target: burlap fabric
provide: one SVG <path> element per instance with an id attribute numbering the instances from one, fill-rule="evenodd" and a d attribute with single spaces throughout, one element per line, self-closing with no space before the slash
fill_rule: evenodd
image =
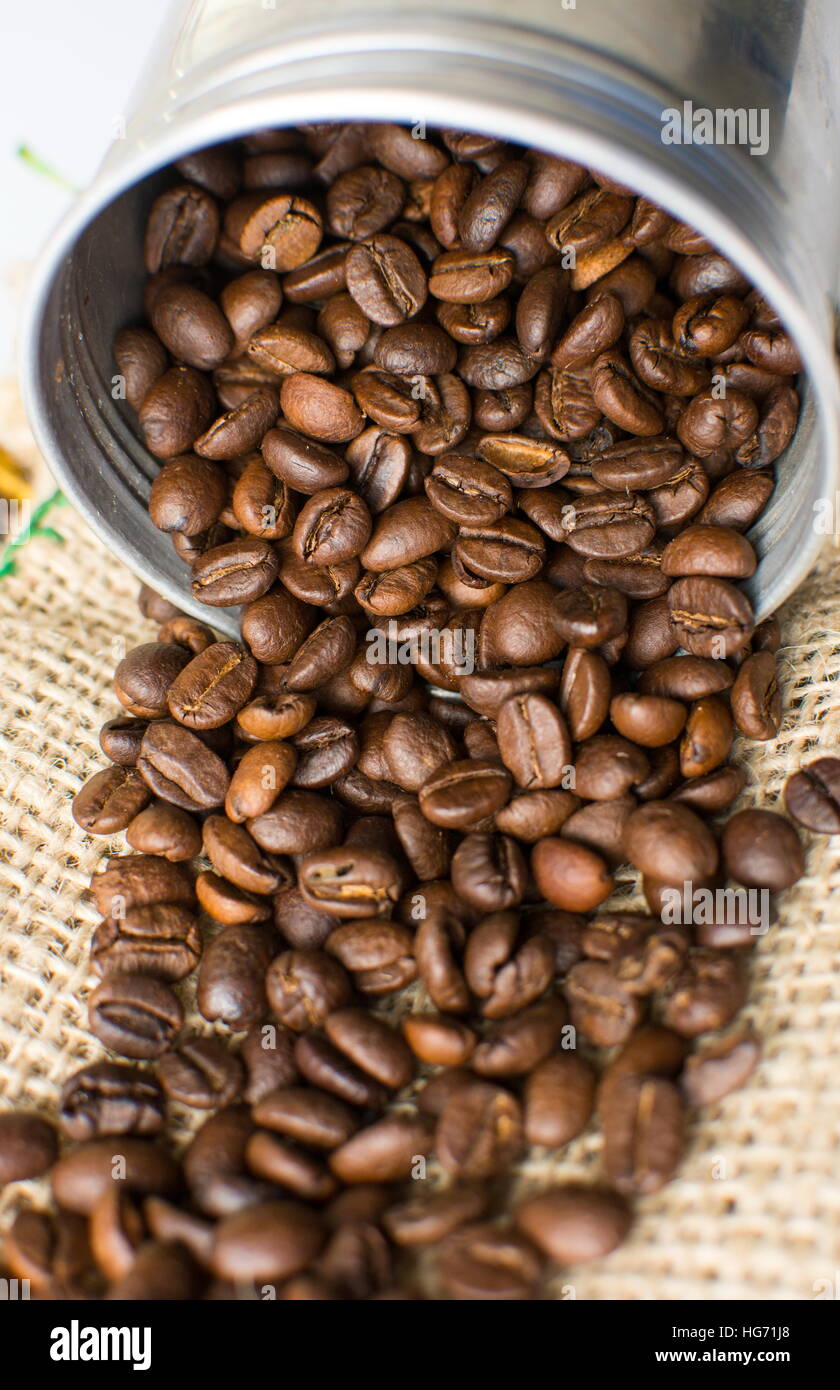
<path id="1" fill-rule="evenodd" d="M 837 1171 L 840 1130 L 840 996 L 837 978 L 840 941 L 840 839 L 810 837 L 807 877 L 781 899 L 780 919 L 754 949 L 748 1015 L 765 1039 L 764 1059 L 749 1085 L 694 1120 L 679 1177 L 659 1194 L 638 1203 L 635 1230 L 625 1246 L 603 1261 L 555 1279 L 557 1298 L 643 1300 L 806 1299 L 840 1295 L 840 1184 Z M 103 764 L 97 729 L 117 708 L 110 684 L 114 666 L 126 649 L 155 635 L 135 608 L 136 582 L 66 506 L 52 518 L 65 543 L 35 538 L 20 553 L 14 573 L 0 579 L 0 901 L 0 1105 L 21 1102 L 49 1113 L 61 1081 L 86 1060 L 103 1055 L 86 1030 L 87 945 L 96 917 L 84 894 L 91 873 L 103 856 L 123 848 L 122 836 L 110 844 L 84 835 L 70 818 L 70 801 L 83 780 Z M 833 550 L 782 614 L 785 636 L 779 661 L 786 713 L 780 738 L 772 745 L 745 745 L 735 751 L 752 781 L 745 800 L 775 807 L 787 776 L 808 753 L 836 751 L 840 738 L 840 564 Z M 600 1139 L 595 1127 L 560 1156 L 535 1149 L 522 1167 L 521 1184 L 534 1189 L 556 1178 L 598 1173 Z M 0 1197 L 0 1225 L 22 1195 L 38 1203 L 48 1200 L 44 1184 L 10 1186 Z M 184 1111 L 176 1117 L 183 1136 L 188 1120 Z"/>

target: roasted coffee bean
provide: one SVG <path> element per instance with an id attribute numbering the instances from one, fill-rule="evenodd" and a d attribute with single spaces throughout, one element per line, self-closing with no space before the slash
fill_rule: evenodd
<path id="1" fill-rule="evenodd" d="M 166 370 L 149 388 L 138 410 L 138 417 L 146 446 L 157 458 L 169 459 L 192 450 L 194 440 L 205 431 L 213 418 L 214 404 L 212 388 L 205 375 L 188 365 L 177 365 Z"/>
<path id="2" fill-rule="evenodd" d="M 153 905 L 127 907 L 119 917 L 106 917 L 96 930 L 91 941 L 91 965 L 95 973 L 103 977 L 113 974 L 139 974 L 170 982 L 182 980 L 197 967 L 202 953 L 201 935 L 194 914 L 177 904 L 158 903 Z"/>
<path id="3" fill-rule="evenodd" d="M 153 792 L 164 800 L 189 811 L 210 809 L 223 803 L 229 787 L 229 773 L 223 760 L 207 746 L 197 734 L 171 720 L 159 720 L 151 724 L 144 735 L 136 769 Z"/>
<path id="4" fill-rule="evenodd" d="M 444 829 L 468 829 L 499 810 L 508 800 L 511 782 L 510 774 L 496 764 L 474 760 L 457 760 L 442 767 L 419 790 L 420 807 L 427 819 Z"/>
<path id="5" fill-rule="evenodd" d="M 174 680 L 167 693 L 167 703 L 170 714 L 180 723 L 197 730 L 213 729 L 227 723 L 250 698 L 257 676 L 256 662 L 241 646 L 231 642 L 215 642 L 193 658 Z"/>
<path id="6" fill-rule="evenodd" d="M 192 591 L 195 597 L 208 605 L 221 606 L 246 603 L 258 598 L 270 588 L 278 573 L 279 560 L 276 552 L 269 542 L 258 538 L 246 537 L 210 549 L 193 565 Z"/>
<path id="7" fill-rule="evenodd" d="M 298 556 L 308 564 L 324 567 L 344 562 L 360 554 L 364 548 L 371 533 L 372 521 L 365 503 L 351 491 L 341 488 L 323 490 L 307 501 L 298 516 L 292 536 L 292 544 Z"/>
<path id="8" fill-rule="evenodd" d="M 696 700 L 725 691 L 732 686 L 734 678 L 732 671 L 723 662 L 690 655 L 663 658 L 653 663 L 642 674 L 638 683 L 640 693 L 684 701 Z"/>
<path id="9" fill-rule="evenodd" d="M 299 868 L 299 886 L 306 900 L 331 915 L 356 918 L 388 915 L 399 897 L 402 885 L 399 864 L 385 851 L 340 847 L 305 856 Z"/>
<path id="10" fill-rule="evenodd" d="M 609 967 L 594 961 L 585 961 L 573 966 L 566 979 L 563 991 L 569 1006 L 573 1026 L 589 1040 L 599 1046 L 613 1046 L 624 1042 L 641 1020 L 642 1013 L 639 1001 Z"/>
<path id="11" fill-rule="evenodd" d="M 689 527 L 668 543 L 662 556 L 662 569 L 664 574 L 674 577 L 686 575 L 711 575 L 734 579 L 750 577 L 755 571 L 757 560 L 750 542 L 736 530 L 725 527 L 706 524 L 697 524 Z"/>
<path id="12" fill-rule="evenodd" d="M 780 815 L 763 809 L 749 809 L 738 812 L 727 822 L 722 835 L 722 853 L 724 865 L 729 875 L 747 887 L 780 891 L 790 886 L 803 876 L 805 869 L 804 852 L 797 832 L 793 826 Z"/>
<path id="13" fill-rule="evenodd" d="M 235 1102 L 241 1093 L 244 1076 L 242 1064 L 217 1038 L 189 1035 L 182 1038 L 174 1049 L 164 1054 L 158 1062 L 157 1074 L 163 1088 L 169 1098 L 197 1109 L 217 1109 Z"/>
<path id="14" fill-rule="evenodd" d="M 731 710 L 737 728 L 747 737 L 758 740 L 767 740 L 775 737 L 779 730 L 782 714 L 782 703 L 776 677 L 776 665 L 774 655 L 768 651 L 759 651 L 746 659 L 739 671 L 731 692 Z"/>
<path id="15" fill-rule="evenodd" d="M 680 746 L 680 771 L 685 778 L 705 776 L 726 761 L 730 751 L 733 731 L 732 720 L 728 707 L 718 695 L 701 698 L 691 706 Z"/>
<path id="16" fill-rule="evenodd" d="M 718 659 L 734 654 L 749 637 L 753 627 L 752 609 L 746 596 L 726 579 L 699 577 L 680 578 L 670 589 L 668 599 L 674 629 L 682 645 L 694 655 Z"/>
<path id="17" fill-rule="evenodd" d="M 306 1268 L 317 1255 L 323 1243 L 324 1235 L 319 1217 L 302 1202 L 278 1201 L 258 1203 L 223 1219 L 216 1229 L 212 1258 L 213 1269 L 219 1277 L 237 1282 L 256 1281 L 261 1283 L 282 1281 Z"/>
<path id="18" fill-rule="evenodd" d="M 245 1170 L 245 1154 L 248 1142 L 255 1128 L 245 1105 L 228 1106 L 210 1116 L 197 1131 L 184 1152 L 182 1160 L 183 1173 L 193 1206 L 205 1217 L 223 1218 L 248 1206 L 269 1200 L 273 1193 L 270 1186 L 248 1175 Z"/>
<path id="19" fill-rule="evenodd" d="M 383 736 L 382 751 L 388 777 L 407 792 L 418 792 L 427 780 L 455 758 L 456 744 L 450 734 L 427 714 L 396 714 L 388 723 Z"/>
<path id="20" fill-rule="evenodd" d="M 632 1221 L 631 1210 L 618 1194 L 578 1184 L 565 1184 L 525 1200 L 515 1210 L 515 1221 L 520 1230 L 548 1258 L 559 1264 L 578 1263 L 602 1258 L 618 1247 L 627 1237 Z"/>
<path id="21" fill-rule="evenodd" d="M 549 997 L 496 1024 L 484 1037 L 476 1049 L 471 1060 L 473 1069 L 482 1077 L 497 1078 L 529 1074 L 557 1048 L 568 1017 L 567 1010 L 560 999 Z"/>
<path id="22" fill-rule="evenodd" d="M 237 1031 L 252 1027 L 263 1018 L 267 1010 L 264 976 L 276 948 L 272 933 L 263 925 L 233 924 L 227 926 L 208 944 L 203 956 L 197 980 L 197 1001 L 199 1012 L 209 1022 L 218 1021 Z"/>
<path id="23" fill-rule="evenodd" d="M 595 1095 L 595 1074 L 589 1064 L 572 1052 L 560 1052 L 540 1063 L 526 1080 L 523 1103 L 525 1138 L 529 1144 L 558 1148 L 564 1146 L 584 1130 L 592 1114 Z"/>
<path id="24" fill-rule="evenodd" d="M 191 653 L 177 644 L 161 642 L 143 644 L 133 649 L 118 665 L 114 677 L 114 689 L 121 704 L 132 714 L 144 719 L 159 719 L 167 713 L 166 699 L 170 685 L 191 660 Z"/>
<path id="25" fill-rule="evenodd" d="M 346 1184 L 400 1181 L 408 1177 L 418 1158 L 426 1156 L 432 1149 L 431 1126 L 421 1117 L 393 1115 L 374 1122 L 359 1131 L 330 1155 L 330 1165 L 337 1177 Z"/>
<path id="26" fill-rule="evenodd" d="M 100 731 L 99 740 L 101 749 L 111 761 L 125 767 L 133 767 L 136 762 L 142 739 L 149 721 L 129 716 L 118 716 L 105 723 Z"/>
<path id="27" fill-rule="evenodd" d="M 109 976 L 91 993 L 88 1003 L 91 1032 L 106 1046 L 122 1057 L 150 1059 L 161 1056 L 172 1044 L 182 1025 L 183 1015 L 180 1003 L 167 984 L 145 975 L 124 973 Z"/>
<path id="28" fill-rule="evenodd" d="M 247 828 L 261 848 L 275 854 L 300 854 L 334 847 L 341 837 L 341 811 L 334 801 L 316 793 L 294 789 L 286 791 L 276 798 L 270 809 L 247 821 Z"/>
<path id="29" fill-rule="evenodd" d="M 715 873 L 718 865 L 718 850 L 712 834 L 699 818 L 683 806 L 672 802 L 652 801 L 630 814 L 625 828 L 624 845 L 629 861 L 643 873 L 675 886 L 688 882 L 701 883 Z"/>
<path id="30" fill-rule="evenodd" d="M 477 925 L 469 936 L 464 956 L 465 977 L 474 994 L 483 1001 L 481 1011 L 484 1017 L 493 1019 L 506 1017 L 519 1011 L 543 994 L 553 979 L 555 958 L 553 945 L 548 938 L 534 933 L 520 942 L 517 914 L 497 909 Z"/>
<path id="31" fill-rule="evenodd" d="M 604 901 L 613 888 L 613 880 L 604 859 L 584 846 L 552 836 L 538 842 L 532 854 L 532 869 L 538 887 L 545 898 L 556 907 L 573 912 L 590 911 Z"/>
<path id="32" fill-rule="evenodd" d="M 314 690 L 348 667 L 356 649 L 356 630 L 348 616 L 325 618 L 300 645 L 289 667 L 286 677 L 286 688 L 296 693 Z"/>
<path id="33" fill-rule="evenodd" d="M 520 1105 L 511 1094 L 500 1087 L 477 1080 L 473 1084 L 459 1089 L 446 1104 L 438 1120 L 435 1135 L 435 1150 L 444 1169 L 453 1176 L 465 1180 L 490 1178 L 506 1171 L 518 1157 L 524 1144 Z"/>
<path id="34" fill-rule="evenodd" d="M 458 896 L 472 908 L 482 912 L 498 912 L 517 905 L 523 898 L 527 885 L 527 868 L 520 849 L 514 840 L 503 835 L 487 833 L 473 833 L 465 836 L 452 858 L 451 879 Z"/>
<path id="35" fill-rule="evenodd" d="M 535 1298 L 542 1271 L 540 1256 L 533 1245 L 522 1236 L 491 1224 L 471 1223 L 460 1227 L 448 1235 L 441 1245 L 438 1265 L 440 1281 L 447 1296 L 457 1301 L 526 1301 Z"/>
<path id="36" fill-rule="evenodd" d="M 590 648 L 598 647 L 624 632 L 627 622 L 627 599 L 617 589 L 585 584 L 577 589 L 568 589 L 558 595 L 555 601 L 553 616 L 555 630 L 570 646 Z"/>
<path id="37" fill-rule="evenodd" d="M 337 1098 L 317 1089 L 298 1086 L 281 1086 L 269 1092 L 254 1106 L 253 1117 L 257 1124 L 313 1148 L 331 1150 L 346 1142 L 359 1127 L 358 1117 L 349 1106 Z"/>
<path id="38" fill-rule="evenodd" d="M 115 1170 L 115 1145 L 113 1136 L 88 1141 L 62 1157 L 52 1170 L 51 1181 L 53 1196 L 60 1207 L 68 1211 L 89 1216 L 104 1193 L 110 1190 L 114 1183 L 122 1184 L 120 1190 L 128 1193 L 169 1195 L 176 1190 L 178 1183 L 178 1169 L 175 1161 L 165 1149 L 143 1139 L 127 1136 L 119 1137 L 118 1151 L 121 1161 L 118 1176 Z"/>
<path id="39" fill-rule="evenodd" d="M 317 950 L 284 951 L 273 960 L 265 978 L 265 987 L 271 1009 L 280 1021 L 297 1032 L 321 1025 L 331 1012 L 347 1003 L 351 993 L 350 979 L 343 968 L 329 956 Z"/>
<path id="40" fill-rule="evenodd" d="M 468 1061 L 478 1041 L 475 1032 L 462 1022 L 437 1014 L 413 1014 L 403 1020 L 402 1025 L 406 1040 L 414 1053 L 421 1061 L 447 1067 L 458 1066 Z"/>
<path id="41" fill-rule="evenodd" d="M 350 1007 L 335 1010 L 326 1017 L 324 1024 L 325 1033 L 330 1042 L 364 1072 L 389 1089 L 397 1090 L 409 1083 L 414 1073 L 414 1061 L 409 1048 L 400 1035 L 383 1020 L 360 1008 Z"/>
<path id="42" fill-rule="evenodd" d="M 748 1029 L 740 1029 L 719 1039 L 713 1039 L 688 1058 L 680 1079 L 681 1088 L 687 1104 L 696 1107 L 715 1104 L 748 1081 L 761 1057 L 761 1041 Z"/>
<path id="43" fill-rule="evenodd" d="M 792 817 L 807 829 L 824 834 L 834 834 L 840 832 L 840 760 L 832 757 L 818 758 L 801 767 L 799 771 L 789 778 L 784 791 L 785 806 Z"/>
<path id="44" fill-rule="evenodd" d="M 224 804 L 226 815 L 232 821 L 239 823 L 262 817 L 272 809 L 292 776 L 297 762 L 297 753 L 291 745 L 279 741 L 266 740 L 247 750 L 241 757 L 230 781 Z M 268 847 L 257 839 L 263 849 Z"/>
<path id="45" fill-rule="evenodd" d="M 219 235 L 219 217 L 216 203 L 208 193 L 193 183 L 186 183 L 170 189 L 160 195 L 152 206 L 146 226 L 144 256 L 147 271 L 152 274 L 171 264 L 202 266 L 210 261 Z"/>
<path id="46" fill-rule="evenodd" d="M 773 479 L 768 474 L 751 470 L 737 469 L 718 483 L 696 518 L 700 524 L 728 527 L 740 532 L 747 531 L 760 514 L 773 491 Z"/>
<path id="47" fill-rule="evenodd" d="M 142 778 L 134 768 L 115 765 L 94 775 L 82 788 L 73 800 L 71 812 L 78 825 L 91 834 L 112 835 L 126 828 L 151 800 L 151 793 Z"/>
<path id="48" fill-rule="evenodd" d="M 61 1089 L 58 1106 L 58 1124 L 65 1139 L 79 1142 L 109 1136 L 125 1135 L 148 1136 L 158 1133 L 164 1125 L 164 1104 L 161 1088 L 153 1076 L 136 1068 L 112 1062 L 100 1062 L 88 1065 L 69 1077 Z"/>
<path id="49" fill-rule="evenodd" d="M 378 1082 L 357 1067 L 318 1031 L 312 1030 L 300 1035 L 295 1045 L 295 1060 L 303 1076 L 310 1084 L 338 1097 L 352 1105 L 371 1110 L 381 1109 L 386 1102 L 387 1092 Z"/>
<path id="50" fill-rule="evenodd" d="M 104 867 L 92 876 L 90 891 L 98 912 L 103 916 L 123 917 L 128 909 L 161 903 L 169 903 L 190 907 L 195 905 L 195 890 L 189 873 L 180 865 L 148 855 L 130 855 L 109 859 Z"/>
<path id="51" fill-rule="evenodd" d="M 696 949 L 690 953 L 683 967 L 668 983 L 663 1019 L 666 1025 L 684 1037 L 694 1037 L 701 1033 L 721 1028 L 729 1022 L 745 1001 L 747 984 L 741 964 L 731 953 L 716 952 L 708 949 Z"/>
<path id="52" fill-rule="evenodd" d="M 291 1086 L 298 1078 L 298 1070 L 294 1058 L 295 1034 L 291 1031 L 273 1023 L 252 1028 L 245 1037 L 240 1048 L 239 1056 L 245 1068 L 245 1084 L 243 1090 L 243 1099 L 255 1107 L 276 1089 Z M 264 1123 L 263 1119 L 255 1115 L 258 1123 Z"/>
<path id="53" fill-rule="evenodd" d="M 585 800 L 608 801 L 625 795 L 648 775 L 649 761 L 643 750 L 625 739 L 608 734 L 596 736 L 583 742 L 578 749 L 574 770 L 574 786 L 577 794 Z"/>
<path id="54" fill-rule="evenodd" d="M 671 742 L 679 736 L 685 724 L 687 711 L 680 702 L 663 697 L 625 693 L 615 697 L 610 704 L 610 715 L 613 723 L 622 735 L 645 747 L 660 747 Z"/>
<path id="55" fill-rule="evenodd" d="M 347 289 L 354 300 L 373 323 L 389 326 L 403 323 L 423 306 L 427 295 L 426 278 L 421 265 L 411 248 L 396 236 L 378 232 L 353 248 L 347 254 L 345 265 Z"/>
<path id="56" fill-rule="evenodd" d="M 0 1187 L 10 1183 L 39 1176 L 52 1167 L 58 1156 L 58 1141 L 56 1133 L 51 1124 L 33 1113 L 18 1110 L 0 1113 Z"/>
<path id="57" fill-rule="evenodd" d="M 627 1075 L 618 1079 L 603 1096 L 600 1106 L 604 1140 L 604 1169 L 608 1182 L 622 1195 L 647 1195 L 658 1191 L 673 1175 L 682 1153 L 684 1122 L 683 1109 L 679 1092 L 673 1083 L 663 1078 L 645 1075 Z"/>

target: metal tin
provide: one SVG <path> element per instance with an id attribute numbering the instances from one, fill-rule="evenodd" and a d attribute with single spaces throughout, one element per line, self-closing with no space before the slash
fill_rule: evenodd
<path id="1" fill-rule="evenodd" d="M 773 303 L 798 343 L 809 379 L 796 438 L 778 464 L 775 495 L 752 533 L 761 561 L 750 587 L 759 617 L 773 611 L 807 574 L 821 545 L 814 514 L 820 499 L 833 498 L 838 477 L 838 391 L 833 352 L 836 291 L 840 266 L 840 142 L 837 129 L 838 85 L 831 66 L 840 50 L 840 7 L 832 0 L 633 0 L 518 0 L 514 7 L 505 0 L 309 0 L 306 5 L 280 0 L 197 0 L 173 5 L 123 133 L 41 257 L 30 295 L 23 347 L 24 391 L 34 432 L 61 486 L 101 537 L 138 575 L 188 611 L 207 617 L 188 592 L 187 572 L 145 513 L 149 484 L 159 465 L 141 446 L 127 406 L 110 398 L 114 332 L 139 316 L 143 275 L 141 250 L 144 216 L 167 164 L 191 150 L 267 126 L 322 120 L 382 119 L 485 131 L 572 157 L 648 194 L 715 242 Z M 741 108 L 767 113 L 770 146 L 761 155 L 740 144 L 663 143 L 663 112 L 686 101 L 710 110 Z M 236 611 L 216 609 L 213 623 L 235 632 Z"/>

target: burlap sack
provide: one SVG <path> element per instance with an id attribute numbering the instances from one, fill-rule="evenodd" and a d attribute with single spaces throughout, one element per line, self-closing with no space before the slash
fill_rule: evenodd
<path id="1" fill-rule="evenodd" d="M 680 1175 L 659 1194 L 638 1203 L 635 1230 L 625 1246 L 605 1260 L 554 1280 L 557 1298 L 642 1300 L 803 1299 L 840 1295 L 840 1188 L 837 1151 L 840 1128 L 840 993 L 835 972 L 840 950 L 840 911 L 830 894 L 840 887 L 840 839 L 809 837 L 807 877 L 781 899 L 780 919 L 754 949 L 748 1016 L 765 1038 L 764 1059 L 749 1085 L 694 1121 Z M 24 1103 L 50 1113 L 60 1082 L 83 1062 L 103 1054 L 86 1030 L 87 945 L 96 916 L 84 893 L 91 873 L 100 858 L 123 847 L 122 836 L 110 844 L 85 836 L 70 818 L 70 802 L 82 781 L 105 762 L 98 748 L 98 728 L 118 708 L 110 687 L 114 666 L 125 650 L 155 634 L 135 608 L 136 582 L 66 506 L 51 519 L 65 540 L 34 539 L 19 554 L 15 572 L 0 579 L 0 901 L 0 1103 Z M 807 754 L 838 750 L 840 714 L 835 695 L 840 677 L 840 568 L 832 551 L 782 614 L 785 636 L 779 663 L 786 713 L 779 741 L 735 750 L 752 783 L 744 800 L 776 806 L 785 780 Z M 521 1186 L 536 1189 L 559 1177 L 598 1173 L 600 1139 L 595 1127 L 560 1156 L 534 1150 L 522 1169 Z M 22 1195 L 39 1203 L 48 1200 L 43 1183 L 12 1186 L 0 1197 L 0 1225 Z M 176 1116 L 183 1134 L 188 1117 Z"/>

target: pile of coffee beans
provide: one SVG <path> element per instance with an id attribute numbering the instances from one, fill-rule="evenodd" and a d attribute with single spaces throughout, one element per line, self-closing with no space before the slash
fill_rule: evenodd
<path id="1" fill-rule="evenodd" d="M 116 338 L 117 382 L 159 467 L 149 512 L 186 564 L 208 625 L 144 590 L 140 606 L 159 632 L 120 661 L 114 685 L 123 712 L 101 729 L 108 764 L 79 791 L 72 813 L 87 833 L 125 836 L 130 852 L 109 859 L 90 887 L 101 921 L 91 939 L 90 1028 L 111 1056 L 70 1076 L 60 1096 L 58 1130 L 25 1113 L 0 1116 L 0 1183 L 50 1171 L 56 1212 L 21 1211 L 5 1240 L 5 1267 L 42 1295 L 76 1298 L 521 1299 L 539 1297 L 547 1275 L 608 1254 L 628 1236 L 632 1199 L 654 1193 L 676 1172 L 693 1108 L 716 1103 L 751 1075 L 761 1044 L 736 1018 L 747 997 L 749 952 L 805 863 L 792 821 L 768 809 L 731 810 L 746 780 L 730 756 L 734 735 L 773 740 L 781 723 L 775 619 L 757 625 L 742 586 L 758 563 L 747 533 L 773 492 L 773 466 L 798 422 L 797 351 L 772 309 L 713 245 L 642 196 L 566 160 L 481 135 L 351 123 L 269 131 L 185 158 L 148 213 L 146 320 Z M 591 1180 L 523 1188 L 515 1173 L 529 1147 L 549 1159 L 598 1118 L 603 1158 Z M 840 762 L 822 757 L 791 779 L 786 808 L 810 830 L 840 832 Z M 164 1137 L 170 1104 L 210 1113 L 180 1157 Z M 217 639 L 211 609 L 241 604 L 241 642 Z M 194 975 L 203 1032 L 186 1028 L 183 983 Z M 648 910 L 629 910 L 636 870 Z"/>

